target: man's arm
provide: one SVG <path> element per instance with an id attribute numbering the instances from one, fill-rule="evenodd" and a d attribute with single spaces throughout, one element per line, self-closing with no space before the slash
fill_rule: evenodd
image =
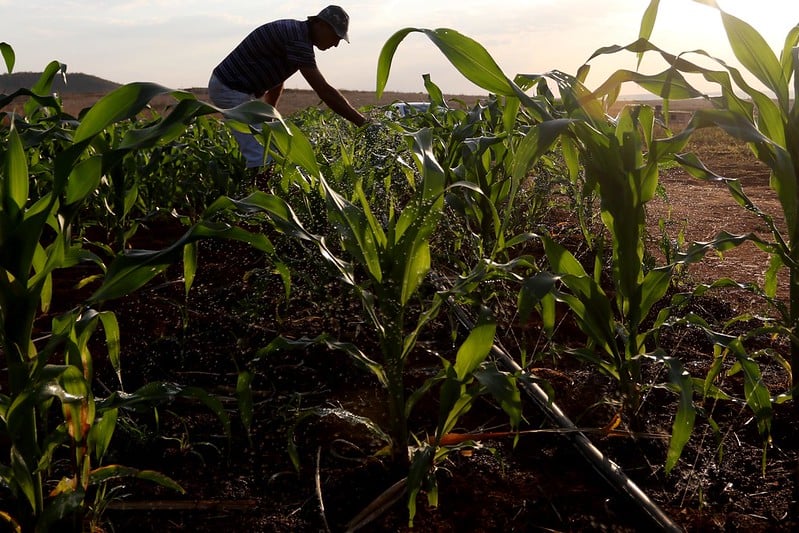
<path id="1" fill-rule="evenodd" d="M 266 92 L 264 96 L 264 101 L 274 107 L 276 107 L 279 100 L 283 92 L 284 86 L 283 82 Z"/>
<path id="2" fill-rule="evenodd" d="M 324 101 L 327 106 L 335 112 L 353 123 L 357 126 L 361 126 L 367 122 L 366 117 L 353 107 L 345 97 L 335 88 L 330 85 L 325 79 L 317 67 L 307 67 L 299 69 L 303 76 L 320 98 Z"/>

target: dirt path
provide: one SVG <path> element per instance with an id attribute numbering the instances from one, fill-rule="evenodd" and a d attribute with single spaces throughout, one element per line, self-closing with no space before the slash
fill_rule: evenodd
<path id="1" fill-rule="evenodd" d="M 762 219 L 738 205 L 724 184 L 697 180 L 677 167 L 661 173 L 660 179 L 666 193 L 666 199 L 658 197 L 649 204 L 650 227 L 654 238 L 661 234 L 657 222 L 665 219 L 667 232 L 673 240 L 682 231 L 686 242 L 711 240 L 721 231 L 737 234 L 755 233 L 765 240 L 771 240 L 770 230 Z M 778 226 L 785 228 L 782 207 L 769 184 L 769 169 L 754 158 L 745 146 L 726 137 L 720 132 L 709 133 L 692 147 L 709 168 L 720 175 L 739 180 L 745 193 L 759 209 L 771 215 Z M 710 282 L 726 276 L 740 283 L 756 282 L 762 286 L 769 263 L 769 255 L 749 242 L 722 255 L 708 254 L 702 262 L 691 266 L 689 270 L 690 280 L 698 282 Z M 778 297 L 788 298 L 787 275 L 781 273 L 778 286 Z"/>

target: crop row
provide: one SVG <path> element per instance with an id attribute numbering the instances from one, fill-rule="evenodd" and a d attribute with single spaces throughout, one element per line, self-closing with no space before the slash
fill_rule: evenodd
<path id="1" fill-rule="evenodd" d="M 0 463 L 3 497 L 14 503 L 0 517 L 21 529 L 96 520 L 85 502 L 125 477 L 146 479 L 179 491 L 183 488 L 163 474 L 104 462 L 119 419 L 139 408 L 184 397 L 207 406 L 231 432 L 230 416 L 218 399 L 199 388 L 153 381 L 134 391 L 124 390 L 118 318 L 103 305 L 136 291 L 174 264 L 182 265 L 188 294 L 199 265 L 198 241 L 234 238 L 262 251 L 281 277 L 287 298 L 308 262 L 341 282 L 358 301 L 377 351 L 371 352 L 326 336 L 309 339 L 276 338 L 262 352 L 315 343 L 346 351 L 385 390 L 387 425 L 376 429 L 392 462 L 406 471 L 410 521 L 421 489 L 436 503 L 435 470 L 448 455 L 480 439 L 454 431 L 478 398 L 490 395 L 507 415 L 509 434 L 517 434 L 523 418 L 520 384 L 530 377 L 501 367 L 489 356 L 505 316 L 538 317 L 544 342 L 532 357 L 575 357 L 614 380 L 622 401 L 621 415 L 634 430 L 646 429 L 636 417 L 643 397 L 655 387 L 673 394 L 674 420 L 664 463 L 667 474 L 677 463 L 707 400 L 738 402 L 750 408 L 765 446 L 769 441 L 775 403 L 792 400 L 792 390 L 770 391 L 761 378 L 762 360 L 776 360 L 789 372 L 799 360 L 799 256 L 797 108 L 789 93 L 797 79 L 799 27 L 791 31 L 778 58 L 752 26 L 718 9 L 738 61 L 775 96 L 755 90 L 738 70 L 715 58 L 716 71 L 656 48 L 648 39 L 659 5 L 653 0 L 643 20 L 640 39 L 628 46 L 599 49 L 593 56 L 626 52 L 661 55 L 668 67 L 654 76 L 620 70 L 593 92 L 582 83 L 588 71 L 508 78 L 480 44 L 453 30 L 402 29 L 386 42 L 378 61 L 378 97 L 387 83 L 394 52 L 409 33 L 424 33 L 465 77 L 492 94 L 473 108 L 451 107 L 430 77 L 425 77 L 430 110 L 388 119 L 383 109 L 372 110 L 381 126 L 357 130 L 313 109 L 286 119 L 265 103 L 220 110 L 188 94 L 141 82 L 123 86 L 72 118 L 48 89 L 64 66 L 51 62 L 35 87 L 0 96 L 0 131 L 0 314 L 4 373 L 0 398 L 0 441 L 7 454 Z M 664 249 L 666 260 L 657 265 L 645 248 L 647 204 L 658 192 L 660 168 L 676 163 L 698 179 L 722 181 L 739 204 L 763 219 L 769 235 L 719 233 L 712 241 Z M 772 258 L 765 285 L 746 287 L 774 307 L 774 317 L 738 335 L 689 312 L 689 303 L 710 288 L 704 285 L 686 290 L 676 282 L 681 269 L 712 251 L 722 252 L 746 242 L 753 242 Z M 768 165 L 788 232 L 748 199 L 739 181 L 716 174 L 685 148 L 693 134 L 711 126 L 747 143 L 754 157 Z M 424 333 L 453 308 L 467 308 L 475 318 L 451 356 L 442 356 L 436 374 L 411 388 L 406 365 Z M 636 83 L 665 100 L 706 97 L 713 107 L 695 112 L 684 129 L 674 133 L 650 105 L 628 105 L 612 118 L 607 113 L 623 83 Z M 229 128 L 251 131 L 263 123 L 261 137 L 276 162 L 270 192 L 250 188 Z M 714 346 L 709 373 L 695 377 L 659 341 L 664 330 L 688 326 L 704 333 Z M 91 267 L 77 287 L 91 289 L 42 331 L 34 325 L 53 303 L 53 274 L 80 265 Z M 162 250 L 138 250 L 129 246 L 143 223 L 156 224 L 160 216 L 184 222 L 186 233 Z M 546 215 L 559 191 L 575 216 L 579 247 L 546 226 Z M 416 404 L 435 395 L 440 413 L 427 438 L 408 424 Z M 236 387 L 240 417 L 248 430 L 253 417 L 251 373 L 240 367 Z M 107 358 L 119 374 L 114 391 L 98 391 L 93 366 L 98 357 Z M 786 338 L 791 354 L 749 349 L 749 342 L 762 334 Z M 563 308 L 583 333 L 579 339 L 558 337 L 557 321 Z M 709 97 L 693 88 L 685 75 L 698 76 L 716 86 L 721 96 Z M 743 390 L 725 390 L 718 380 L 723 373 L 741 373 Z M 788 271 L 790 302 L 776 299 L 776 277 Z M 175 97 L 175 105 L 160 113 L 146 104 L 163 93 Z M 14 50 L 3 42 L 0 48 L 8 70 L 13 70 Z M 302 267 L 283 252 L 289 245 L 302 249 Z M 663 382 L 646 381 L 653 367 L 664 367 Z M 738 285 L 721 278 L 712 287 Z M 93 340 L 102 329 L 105 343 Z"/>

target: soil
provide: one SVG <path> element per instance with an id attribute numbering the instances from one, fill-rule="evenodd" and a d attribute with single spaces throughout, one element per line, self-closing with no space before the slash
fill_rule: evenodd
<path id="1" fill-rule="evenodd" d="M 294 338 L 313 337 L 324 332 L 368 350 L 376 349 L 355 298 L 338 282 L 311 277 L 297 284 L 287 303 L 282 283 L 262 254 L 240 244 L 211 241 L 201 243 L 199 272 L 188 298 L 184 296 L 180 270 L 173 267 L 153 284 L 112 305 L 123 333 L 123 383 L 128 392 L 153 380 L 202 387 L 220 398 L 233 421 L 230 440 L 215 415 L 188 397 L 132 417 L 118 428 L 110 461 L 156 470 L 175 478 L 186 490 L 184 495 L 146 483 L 127 483 L 103 515 L 107 531 L 344 531 L 346 523 L 402 476 L 377 454 L 381 445 L 365 427 L 322 412 L 297 420 L 300 411 L 343 408 L 380 423 L 384 412 L 378 384 L 342 353 L 318 347 L 259 354 L 278 333 Z M 668 391 L 655 388 L 646 395 L 638 416 L 647 435 L 589 434 L 595 445 L 633 480 L 680 528 L 689 531 L 789 531 L 796 528 L 797 434 L 789 405 L 777 405 L 772 440 L 765 448 L 748 408 L 728 402 L 705 402 L 695 431 L 677 467 L 667 477 L 663 470 L 667 441 L 657 436 L 670 433 L 675 401 Z M 565 435 L 542 433 L 513 439 L 492 438 L 469 450 L 451 454 L 438 468 L 439 500 L 435 508 L 421 496 L 413 529 L 409 529 L 405 498 L 394 504 L 361 531 L 637 531 L 658 527 L 590 467 Z M 684 228 L 686 241 L 710 240 L 722 228 L 732 233 L 765 232 L 764 224 L 734 203 L 722 184 L 699 182 L 675 168 L 661 174 L 666 197 L 653 201 L 650 212 L 653 244 L 662 218 L 670 232 Z M 619 410 L 613 382 L 567 358 L 530 361 L 529 368 L 550 384 L 556 404 L 582 428 L 604 427 Z M 739 282 L 762 282 L 768 258 L 753 246 L 746 245 L 692 267 L 683 275 L 686 287 L 727 276 Z M 709 167 L 726 176 L 740 179 L 751 198 L 766 212 L 782 212 L 768 184 L 768 172 L 732 144 L 727 153 L 700 154 Z M 728 289 L 711 291 L 695 303 L 695 312 L 721 322 L 745 311 L 768 313 L 761 300 L 744 291 Z M 664 334 L 664 342 L 694 376 L 705 377 L 712 360 L 712 348 L 696 330 L 676 329 Z M 440 364 L 435 353 L 453 354 L 448 325 L 423 338 L 409 370 L 410 385 L 418 385 Z M 477 404 L 462 423 L 464 431 L 505 429 L 502 411 L 487 400 Z M 248 435 L 234 402 L 238 369 L 250 369 L 255 410 Z M 182 228 L 155 225 L 136 234 L 134 245 L 152 249 L 178 235 Z M 421 439 L 436 426 L 437 410 L 432 399 L 415 410 L 410 425 Z M 535 336 L 522 326 L 511 323 L 504 345 L 535 354 Z M 777 365 L 760 359 L 766 381 L 774 392 L 788 390 L 787 374 Z M 550 427 L 530 403 L 525 406 L 525 428 Z M 788 356 L 785 342 L 765 336 L 757 344 Z M 98 380 L 113 389 L 114 372 L 98 362 Z M 740 374 L 725 377 L 732 390 L 743 390 Z M 294 445 L 300 469 L 295 468 L 287 449 Z M 620 430 L 630 429 L 630 419 L 623 413 Z M 715 434 L 708 422 L 710 416 L 721 432 Z M 70 279 L 55 280 L 68 288 Z"/>

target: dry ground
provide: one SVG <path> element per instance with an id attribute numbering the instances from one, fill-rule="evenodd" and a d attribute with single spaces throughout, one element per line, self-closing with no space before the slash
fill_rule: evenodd
<path id="1" fill-rule="evenodd" d="M 428 101 L 428 96 L 423 93 L 410 93 L 386 92 L 378 100 L 375 93 L 370 91 L 364 91 L 342 90 L 342 94 L 357 108 L 368 106 L 389 104 L 398 101 L 412 102 L 417 101 Z M 282 115 L 287 116 L 301 109 L 314 106 L 325 107 L 319 97 L 312 90 L 286 89 L 277 107 Z M 73 115 L 77 115 L 81 109 L 90 106 L 103 96 L 102 94 L 86 94 L 82 95 L 64 95 L 63 105 L 66 112 Z M 471 105 L 482 97 L 474 95 L 444 95 L 447 100 L 454 99 L 463 101 Z M 169 96 L 163 96 L 155 99 L 152 103 L 156 107 L 162 107 L 173 103 L 174 99 Z M 206 88 L 191 88 L 190 91 L 203 101 L 210 102 Z"/>

